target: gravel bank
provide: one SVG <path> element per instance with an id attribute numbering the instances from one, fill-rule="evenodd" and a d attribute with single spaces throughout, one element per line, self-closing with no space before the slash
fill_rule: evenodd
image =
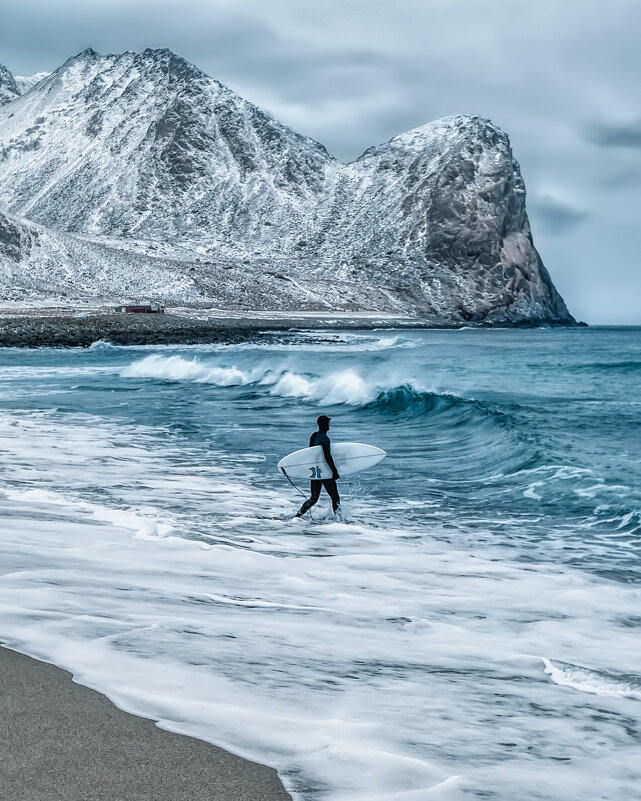
<path id="1" fill-rule="evenodd" d="M 300 328 L 309 329 L 367 329 L 408 325 L 407 318 L 389 318 L 353 316 L 319 317 L 308 316 L 268 318 L 264 317 L 214 316 L 199 317 L 180 314 L 131 314 L 101 313 L 85 315 L 69 314 L 46 314 L 35 311 L 31 313 L 0 315 L 0 347 L 86 347 L 99 340 L 121 345 L 170 344 L 192 344 L 225 342 L 234 343 L 255 335 L 260 331 L 274 331 Z M 412 327 L 424 327 L 420 321 L 412 321 Z"/>

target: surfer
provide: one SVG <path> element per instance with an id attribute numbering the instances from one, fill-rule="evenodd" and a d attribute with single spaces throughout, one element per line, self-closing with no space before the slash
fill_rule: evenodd
<path id="1" fill-rule="evenodd" d="M 317 419 L 318 431 L 312 433 L 309 442 L 309 448 L 318 445 L 322 447 L 325 460 L 332 471 L 332 479 L 311 479 L 311 495 L 302 505 L 295 517 L 300 517 L 316 504 L 320 496 L 321 489 L 324 487 L 331 499 L 334 514 L 340 516 L 340 499 L 336 482 L 340 477 L 331 454 L 331 444 L 327 433 L 330 428 L 331 418 L 325 415 L 321 415 Z"/>

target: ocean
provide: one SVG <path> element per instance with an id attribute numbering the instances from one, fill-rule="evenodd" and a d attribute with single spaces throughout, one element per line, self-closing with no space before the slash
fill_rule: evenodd
<path id="1" fill-rule="evenodd" d="M 425 799 L 519 799 L 637 801 L 641 784 L 641 328 L 578 328 L 518 330 L 268 332 L 240 345 L 118 347 L 100 342 L 87 349 L 0 349 L 0 642 L 72 671 L 78 681 L 101 691 L 123 708 L 277 768 L 285 785 L 298 801 L 417 801 Z M 331 440 L 372 443 L 389 452 L 379 466 L 339 481 L 344 521 L 334 519 L 326 493 L 304 521 L 292 520 L 303 498 L 275 469 L 279 457 L 306 445 L 320 413 L 332 416 Z"/>

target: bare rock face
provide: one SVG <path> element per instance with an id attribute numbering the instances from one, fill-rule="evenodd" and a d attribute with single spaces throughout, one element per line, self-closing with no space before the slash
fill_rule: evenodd
<path id="1" fill-rule="evenodd" d="M 5 215 L 0 213 L 0 254 L 16 262 L 20 261 L 22 254 L 22 233 L 21 228 L 10 221 Z"/>
<path id="2" fill-rule="evenodd" d="M 158 50 L 102 56 L 88 49 L 0 109 L 0 205 L 6 209 L 5 226 L 21 229 L 25 292 L 46 293 L 114 300 L 137 296 L 187 304 L 266 309 L 368 309 L 420 315 L 440 324 L 574 323 L 534 248 L 526 212 L 524 184 L 506 135 L 485 118 L 451 116 L 396 137 L 345 166 L 330 156 L 323 146 L 281 124 L 170 51 Z M 64 288 L 54 282 L 53 275 L 64 275 Z"/>
<path id="3" fill-rule="evenodd" d="M 17 98 L 21 93 L 19 88 L 13 76 L 9 70 L 0 63 L 0 106 L 3 106 Z"/>

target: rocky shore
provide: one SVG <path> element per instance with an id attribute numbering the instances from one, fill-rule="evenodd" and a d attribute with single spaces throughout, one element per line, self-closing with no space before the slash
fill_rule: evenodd
<path id="1" fill-rule="evenodd" d="M 460 326 L 436 325 L 420 318 L 363 313 L 305 314 L 290 313 L 281 315 L 261 313 L 243 317 L 246 312 L 214 313 L 206 311 L 179 310 L 163 314 L 128 314 L 99 311 L 78 313 L 65 311 L 35 309 L 15 311 L 0 311 L 0 347 L 87 347 L 98 341 L 121 345 L 235 343 L 264 332 L 295 330 L 328 330 L 396 328 L 454 328 Z M 549 321 L 533 321 L 524 327 L 550 326 Z"/>
<path id="2" fill-rule="evenodd" d="M 192 344 L 211 342 L 237 342 L 258 331 L 261 326 L 250 320 L 193 320 L 168 314 L 158 315 L 98 314 L 80 317 L 69 315 L 40 316 L 12 315 L 0 319 L 0 347 L 87 347 L 100 340 L 122 345 L 163 344 L 177 343 Z"/>
<path id="3" fill-rule="evenodd" d="M 239 342 L 262 331 L 274 331 L 300 328 L 311 329 L 396 327 L 409 323 L 402 318 L 368 318 L 340 315 L 329 317 L 306 316 L 296 317 L 253 317 L 209 315 L 199 316 L 175 313 L 153 314 L 94 313 L 88 314 L 56 313 L 29 312 L 0 315 L 0 347 L 87 347 L 100 340 L 119 345 L 229 343 Z M 420 321 L 413 321 L 416 326 L 423 327 Z"/>

